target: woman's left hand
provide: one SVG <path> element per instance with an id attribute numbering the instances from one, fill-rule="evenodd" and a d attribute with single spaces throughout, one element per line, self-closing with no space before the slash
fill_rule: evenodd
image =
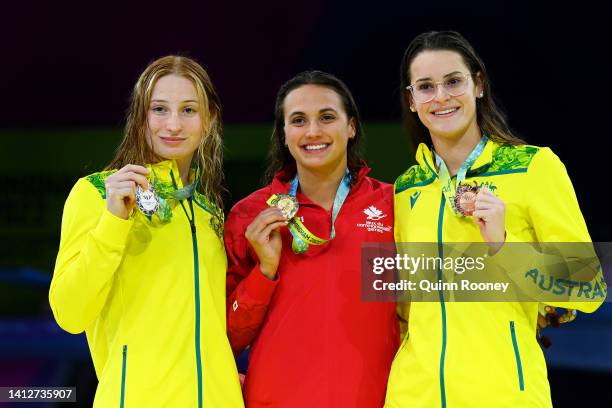
<path id="1" fill-rule="evenodd" d="M 494 255 L 500 249 L 505 241 L 505 204 L 487 188 L 482 188 L 477 195 L 475 205 L 475 210 L 472 215 L 474 220 L 478 225 L 484 241 L 488 243 Z"/>

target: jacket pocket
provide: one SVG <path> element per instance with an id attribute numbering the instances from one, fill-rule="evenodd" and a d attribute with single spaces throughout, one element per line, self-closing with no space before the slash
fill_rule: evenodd
<path id="1" fill-rule="evenodd" d="M 125 396 L 125 382 L 126 378 L 127 360 L 127 345 L 124 345 L 123 347 L 121 379 L 120 402 L 120 408 L 124 408 Z"/>
<path id="2" fill-rule="evenodd" d="M 510 332 L 512 340 L 516 362 L 518 374 L 519 387 L 520 391 L 524 391 L 524 381 L 522 365 L 520 356 L 520 352 L 518 346 L 514 321 L 510 321 Z"/>

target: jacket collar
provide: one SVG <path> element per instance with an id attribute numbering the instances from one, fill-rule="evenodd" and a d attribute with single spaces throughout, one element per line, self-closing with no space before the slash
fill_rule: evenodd
<path id="1" fill-rule="evenodd" d="M 276 173 L 273 180 L 272 179 L 271 188 L 273 193 L 279 193 L 286 194 L 289 192 L 290 184 L 297 172 L 295 163 L 286 164 L 283 169 Z M 367 175 L 371 170 L 363 160 L 362 165 L 357 175 L 357 179 L 351 188 L 351 191 L 356 190 L 363 182 Z"/>
<path id="2" fill-rule="evenodd" d="M 161 186 L 164 191 L 172 191 L 184 187 L 182 181 L 176 160 L 165 160 L 160 162 L 152 164 L 147 164 L 145 167 L 150 170 L 149 178 L 155 186 L 159 191 Z M 189 175 L 190 184 L 196 180 L 196 170 L 191 168 Z"/>
<path id="3" fill-rule="evenodd" d="M 425 171 L 430 171 L 437 174 L 437 171 L 435 163 L 435 159 L 433 153 L 425 143 L 420 143 L 417 149 L 416 160 L 420 167 Z M 490 139 L 486 143 L 484 150 L 476 160 L 470 169 L 474 169 L 489 165 L 492 161 L 493 152 L 497 144 Z"/>

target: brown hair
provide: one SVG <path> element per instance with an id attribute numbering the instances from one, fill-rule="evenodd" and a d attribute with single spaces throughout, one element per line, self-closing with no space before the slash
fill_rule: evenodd
<path id="1" fill-rule="evenodd" d="M 199 179 L 197 183 L 197 190 L 218 207 L 223 208 L 222 194 L 225 190 L 223 186 L 224 175 L 222 170 L 223 160 L 221 106 L 219 98 L 209 76 L 202 66 L 192 59 L 184 56 L 169 55 L 158 59 L 149 64 L 140 76 L 133 89 L 127 114 L 123 140 L 118 147 L 114 158 L 105 169 L 118 169 L 128 164 L 145 164 L 152 163 L 162 160 L 151 148 L 147 142 L 147 113 L 150 105 L 152 93 L 156 83 L 161 77 L 172 74 L 184 77 L 192 82 L 197 92 L 202 108 L 200 109 L 203 126 L 203 136 L 191 164 L 199 170 Z"/>
<path id="2" fill-rule="evenodd" d="M 287 165 L 296 162 L 285 144 L 284 121 L 284 102 L 287 95 L 292 91 L 304 85 L 315 85 L 324 87 L 332 90 L 340 97 L 348 120 L 354 120 L 355 130 L 355 137 L 348 139 L 347 152 L 347 164 L 352 182 L 356 182 L 359 171 L 363 166 L 363 161 L 361 151 L 361 146 L 364 134 L 358 109 L 353 97 L 348 88 L 341 80 L 331 74 L 316 70 L 314 71 L 305 71 L 295 76 L 282 85 L 278 92 L 275 105 L 273 130 L 270 142 L 271 147 L 268 156 L 268 165 L 264 177 L 265 184 L 269 184 L 277 172 Z"/>
<path id="3" fill-rule="evenodd" d="M 477 123 L 482 132 L 492 140 L 504 144 L 511 144 L 516 145 L 525 143 L 521 138 L 517 137 L 507 124 L 506 116 L 496 104 L 492 94 L 489 78 L 484 63 L 470 44 L 460 33 L 452 31 L 433 31 L 419 34 L 408 46 L 403 57 L 400 69 L 400 91 L 404 123 L 412 139 L 415 149 L 419 143 L 426 143 L 430 141 L 429 131 L 419 120 L 417 114 L 410 111 L 408 98 L 410 91 L 405 88 L 411 84 L 410 71 L 410 66 L 416 56 L 422 52 L 432 50 L 444 50 L 456 52 L 461 55 L 473 78 L 478 78 L 482 86 L 483 97 L 476 100 Z"/>

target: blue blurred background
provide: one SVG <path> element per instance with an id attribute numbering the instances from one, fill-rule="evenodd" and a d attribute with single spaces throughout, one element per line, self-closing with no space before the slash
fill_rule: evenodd
<path id="1" fill-rule="evenodd" d="M 78 402 L 69 406 L 90 406 L 97 382 L 84 337 L 66 334 L 54 323 L 46 297 L 58 247 L 62 207 L 69 190 L 79 177 L 101 169 L 110 159 L 119 140 L 129 93 L 140 72 L 152 59 L 174 52 L 194 57 L 206 66 L 223 100 L 226 129 L 226 174 L 230 191 L 225 208 L 259 187 L 269 138 L 275 93 L 283 82 L 303 69 L 322 69 L 342 77 L 354 94 L 366 124 L 366 155 L 374 177 L 390 182 L 414 161 L 408 136 L 400 125 L 399 64 L 405 47 L 416 34 L 431 29 L 456 29 L 465 35 L 484 59 L 492 79 L 493 91 L 510 117 L 510 125 L 531 144 L 549 146 L 564 160 L 594 241 L 612 241 L 607 192 L 609 124 L 609 36 L 610 4 L 585 1 L 577 3 L 453 1 L 364 3 L 315 0 L 298 4 L 274 0 L 263 3 L 186 2 L 158 5 L 153 2 L 137 4 L 27 2 L 4 7 L 0 31 L 2 59 L 0 66 L 0 182 L 3 191 L 0 200 L 0 386 L 76 386 Z M 546 330 L 554 345 L 545 351 L 555 407 L 607 406 L 603 392 L 612 379 L 612 309 L 608 303 L 592 315 L 580 314 L 576 321 L 561 328 Z"/>

